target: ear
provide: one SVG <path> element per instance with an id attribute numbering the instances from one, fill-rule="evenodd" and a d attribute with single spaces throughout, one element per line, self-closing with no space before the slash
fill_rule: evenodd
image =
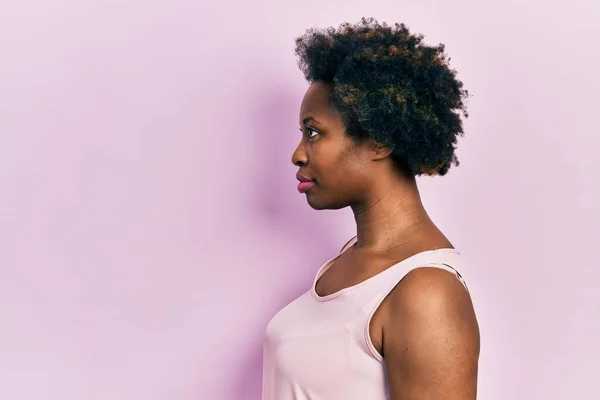
<path id="1" fill-rule="evenodd" d="M 378 142 L 374 141 L 373 142 L 372 146 L 373 156 L 372 160 L 380 160 L 384 159 L 392 154 L 393 150 L 391 148 L 384 145 Z"/>

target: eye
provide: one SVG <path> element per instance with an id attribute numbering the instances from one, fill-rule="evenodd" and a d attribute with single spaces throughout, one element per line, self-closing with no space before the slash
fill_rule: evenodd
<path id="1" fill-rule="evenodd" d="M 313 129 L 309 127 L 306 128 L 309 133 L 309 139 L 311 139 L 315 136 L 319 134 L 319 132 L 318 132 Z"/>
<path id="2" fill-rule="evenodd" d="M 305 128 L 308 133 L 308 138 L 311 139 L 320 134 L 319 132 L 308 126 L 305 127 Z M 303 133 L 304 133 L 303 129 L 301 128 L 298 129 Z"/>

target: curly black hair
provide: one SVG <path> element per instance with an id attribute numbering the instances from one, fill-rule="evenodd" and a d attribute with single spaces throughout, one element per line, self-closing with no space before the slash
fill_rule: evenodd
<path id="1" fill-rule="evenodd" d="M 455 154 L 457 136 L 464 135 L 461 114 L 468 118 L 465 101 L 469 94 L 448 64 L 450 60 L 445 53 L 445 45 L 430 46 L 423 43 L 423 35 L 410 33 L 406 25 L 397 23 L 393 27 L 364 16 L 358 24 L 342 23 L 337 30 L 331 27 L 326 29 L 311 28 L 295 40 L 295 54 L 299 57 L 298 64 L 308 82 L 318 81 L 333 84 L 331 103 L 341 114 L 346 127 L 346 133 L 354 139 L 359 140 L 369 137 L 391 148 L 394 161 L 404 172 L 414 175 L 445 175 L 452 165 L 458 166 L 459 162 Z"/>

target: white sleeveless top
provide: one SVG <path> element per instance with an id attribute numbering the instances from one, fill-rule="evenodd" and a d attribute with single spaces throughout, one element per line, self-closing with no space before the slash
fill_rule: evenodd
<path id="1" fill-rule="evenodd" d="M 456 270 L 460 268 L 460 253 L 454 249 L 437 249 L 418 253 L 357 284 L 326 296 L 319 296 L 315 290 L 316 282 L 340 255 L 328 260 L 319 270 L 310 289 L 276 314 L 267 326 L 263 350 L 263 400 L 380 400 L 389 399 L 389 389 L 382 357 L 373 346 L 369 333 L 369 324 L 372 316 L 383 300 L 406 274 L 413 269 L 424 266 L 441 268 L 451 272 L 466 286 L 464 279 Z M 356 236 L 342 249 L 341 254 L 356 242 Z"/>

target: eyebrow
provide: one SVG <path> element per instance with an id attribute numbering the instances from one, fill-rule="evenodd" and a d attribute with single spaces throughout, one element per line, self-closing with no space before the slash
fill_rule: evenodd
<path id="1" fill-rule="evenodd" d="M 305 118 L 304 118 L 302 122 L 303 125 L 305 125 L 308 123 L 306 122 L 312 121 L 316 123 L 316 124 L 320 124 L 314 117 L 310 116 L 309 116 Z"/>

